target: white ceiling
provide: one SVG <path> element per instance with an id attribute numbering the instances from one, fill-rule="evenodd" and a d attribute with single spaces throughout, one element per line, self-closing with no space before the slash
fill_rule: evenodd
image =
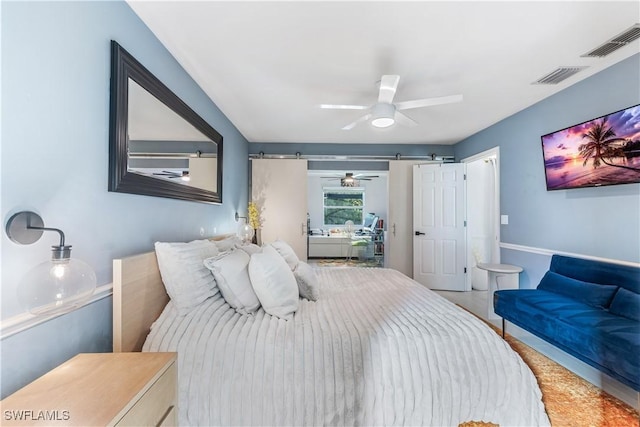
<path id="1" fill-rule="evenodd" d="M 603 58 L 585 58 L 581 56 L 640 21 L 640 2 L 586 1 L 500 1 L 496 2 L 426 1 L 421 2 L 369 1 L 339 2 L 332 1 L 234 2 L 210 1 L 129 1 L 130 6 L 245 137 L 252 142 L 402 143 L 453 144 L 595 73 L 640 51 L 640 41 L 636 41 Z M 365 122 L 349 132 L 340 129 L 361 116 L 363 111 L 319 109 L 320 104 L 374 104 L 378 93 L 377 83 L 383 74 L 397 74 L 401 76 L 395 102 L 462 93 L 464 102 L 402 111 L 420 124 L 412 128 L 395 125 L 385 129 L 378 129 Z M 557 85 L 538 85 L 530 84 L 560 66 L 589 66 L 585 70 Z"/>

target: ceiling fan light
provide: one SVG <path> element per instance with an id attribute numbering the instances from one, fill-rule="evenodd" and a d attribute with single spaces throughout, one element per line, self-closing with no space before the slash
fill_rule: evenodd
<path id="1" fill-rule="evenodd" d="M 352 177 L 348 177 L 350 176 L 341 179 L 341 186 L 344 187 L 355 187 L 357 184 L 357 180 Z"/>
<path id="2" fill-rule="evenodd" d="M 395 117 L 395 106 L 391 104 L 381 103 L 377 103 L 372 109 L 372 118 L 371 122 L 372 126 L 380 128 L 385 128 L 390 126 L 395 123 L 394 115 Z"/>
<path id="3" fill-rule="evenodd" d="M 371 123 L 374 127 L 383 128 L 389 127 L 395 123 L 395 119 L 388 117 L 381 117 L 379 118 L 373 119 Z"/>

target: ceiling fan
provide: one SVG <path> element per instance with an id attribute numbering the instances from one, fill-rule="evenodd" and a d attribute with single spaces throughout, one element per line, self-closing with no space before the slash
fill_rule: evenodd
<path id="1" fill-rule="evenodd" d="M 184 181 L 190 181 L 189 171 L 185 170 L 179 172 L 162 170 L 164 171 L 160 172 L 154 173 L 152 175 L 163 176 L 170 179 L 179 178 L 180 178 Z"/>
<path id="2" fill-rule="evenodd" d="M 414 120 L 399 111 L 411 109 L 453 103 L 462 101 L 463 97 L 461 94 L 399 102 L 394 104 L 393 101 L 400 78 L 398 75 L 383 75 L 381 79 L 378 100 L 376 104 L 368 106 L 358 105 L 345 105 L 321 104 L 319 108 L 328 109 L 351 110 L 368 110 L 368 112 L 355 121 L 343 127 L 342 130 L 350 130 L 360 123 L 365 122 L 371 119 L 371 124 L 376 127 L 381 128 L 385 128 L 397 123 L 407 126 L 416 126 L 417 124 Z"/>
<path id="3" fill-rule="evenodd" d="M 334 180 L 340 180 L 341 186 L 346 187 L 351 187 L 356 186 L 358 181 L 361 180 L 370 181 L 374 178 L 378 178 L 380 176 L 375 175 L 355 174 L 348 172 L 342 177 L 340 173 L 333 176 L 329 176 L 321 177 L 322 178 Z"/>

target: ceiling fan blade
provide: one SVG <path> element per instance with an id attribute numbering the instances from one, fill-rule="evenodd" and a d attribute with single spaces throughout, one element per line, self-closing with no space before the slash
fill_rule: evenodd
<path id="1" fill-rule="evenodd" d="M 361 117 L 355 121 L 343 127 L 342 130 L 350 130 L 360 123 L 365 122 L 371 117 L 371 113 L 369 113 Z"/>
<path id="2" fill-rule="evenodd" d="M 459 94 L 447 96 L 430 98 L 408 101 L 400 102 L 395 104 L 397 110 L 402 110 L 409 109 L 432 106 L 444 104 L 455 103 L 463 101 L 463 95 Z"/>
<path id="3" fill-rule="evenodd" d="M 352 176 L 355 178 L 361 179 L 368 178 L 377 178 L 380 176 L 367 175 L 359 174 Z"/>
<path id="4" fill-rule="evenodd" d="M 396 111 L 394 117 L 397 123 L 402 124 L 400 125 L 412 127 L 417 126 L 417 122 L 400 112 Z"/>
<path id="5" fill-rule="evenodd" d="M 378 103 L 386 103 L 391 104 L 396 93 L 396 90 L 399 82 L 400 76 L 396 75 L 383 75 L 380 84 Z"/>
<path id="6" fill-rule="evenodd" d="M 365 110 L 369 108 L 369 106 L 353 105 L 344 105 L 324 104 L 320 104 L 320 108 L 323 109 L 328 109 L 349 110 Z"/>

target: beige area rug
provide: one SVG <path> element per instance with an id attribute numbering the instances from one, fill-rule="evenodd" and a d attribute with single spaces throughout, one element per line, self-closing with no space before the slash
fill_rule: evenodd
<path id="1" fill-rule="evenodd" d="M 552 426 L 568 426 L 583 427 L 587 426 L 602 427 L 640 427 L 640 415 L 636 410 L 543 355 L 507 334 L 506 340 L 532 370 L 537 379 L 543 395 L 543 401 Z"/>
<path id="2" fill-rule="evenodd" d="M 546 411 L 553 427 L 640 427 L 640 413 L 630 406 L 587 381 L 508 334 L 505 340 L 530 368 L 534 374 L 541 390 Z M 478 422 L 461 423 L 459 427 L 492 427 L 496 424 Z M 501 335 L 501 330 L 485 321 L 497 334 Z M 481 320 L 485 320 L 473 314 Z M 464 307 L 457 305 L 467 311 Z"/>

